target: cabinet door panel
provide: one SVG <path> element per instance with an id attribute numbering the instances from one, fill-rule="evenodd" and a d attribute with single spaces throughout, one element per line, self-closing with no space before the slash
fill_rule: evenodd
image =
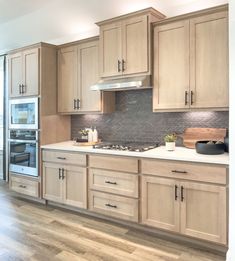
<path id="1" fill-rule="evenodd" d="M 76 47 L 69 47 L 59 50 L 58 55 L 58 111 L 64 113 L 70 112 L 74 112 L 75 111 L 74 106 L 74 99 L 79 98 L 77 92 L 77 54 Z"/>
<path id="2" fill-rule="evenodd" d="M 78 47 L 78 89 L 80 89 L 80 95 L 81 99 L 80 104 L 81 108 L 80 111 L 101 111 L 101 91 L 91 91 L 90 86 L 94 84 L 99 80 L 98 55 L 98 41 L 94 41 L 94 42 L 83 44 Z"/>
<path id="3" fill-rule="evenodd" d="M 59 168 L 62 168 L 62 165 L 50 163 L 43 163 L 43 198 L 45 199 L 63 203 L 63 194 L 62 190 L 63 188 L 62 183 L 62 179 L 59 179 Z"/>
<path id="4" fill-rule="evenodd" d="M 223 12 L 215 14 L 200 17 L 190 20 L 190 44 L 191 52 L 190 73 L 190 85 L 193 92 L 192 103 L 191 107 L 197 108 L 222 107 L 228 107 L 228 25 L 227 12 Z"/>
<path id="5" fill-rule="evenodd" d="M 179 187 L 177 183 L 173 180 L 153 177 L 143 176 L 142 179 L 142 223 L 159 228 L 165 229 L 173 231 L 179 231 L 179 198 L 178 191 L 179 190 L 175 191 L 175 186 Z M 175 192 L 177 192 L 177 198 L 175 198 Z"/>
<path id="6" fill-rule="evenodd" d="M 114 23 L 112 24 L 106 25 L 101 27 L 100 34 L 100 72 L 102 77 L 106 77 L 120 75 L 122 74 L 121 68 L 121 64 L 120 66 L 120 70 L 118 70 L 118 60 L 121 61 L 122 57 L 122 50 L 121 23 Z"/>
<path id="7" fill-rule="evenodd" d="M 65 178 L 64 179 L 64 203 L 70 205 L 82 208 L 87 208 L 87 177 L 86 168 L 70 166 L 65 166 L 64 169 Z"/>
<path id="8" fill-rule="evenodd" d="M 123 42 L 123 56 L 124 62 L 123 74 L 143 73 L 149 71 L 148 64 L 148 58 L 149 53 L 148 46 L 148 25 L 147 16 L 142 16 L 135 18 L 129 19 L 123 22 L 123 32 L 122 36 Z"/>
<path id="9" fill-rule="evenodd" d="M 186 182 L 183 182 L 179 185 L 183 186 L 184 200 L 181 204 L 181 233 L 195 237 L 219 243 L 226 243 L 226 233 L 227 229 L 226 220 L 226 188 L 224 187 Z"/>
<path id="10" fill-rule="evenodd" d="M 162 109 L 180 109 L 189 108 L 189 21 L 181 21 L 165 25 L 155 27 L 154 32 L 154 40 L 155 44 L 154 48 L 154 78 L 153 101 L 153 110 Z"/>
<path id="11" fill-rule="evenodd" d="M 22 80 L 23 75 L 22 66 L 22 53 L 15 53 L 17 54 L 10 55 L 8 59 L 9 67 L 9 95 L 10 97 L 14 97 L 21 96 L 20 92 L 20 88 L 19 85 L 23 83 L 23 78 Z"/>
<path id="12" fill-rule="evenodd" d="M 23 85 L 24 83 L 23 91 L 23 95 L 25 96 L 38 95 L 39 93 L 39 50 L 40 49 L 36 48 L 35 49 L 31 49 L 23 52 Z"/>

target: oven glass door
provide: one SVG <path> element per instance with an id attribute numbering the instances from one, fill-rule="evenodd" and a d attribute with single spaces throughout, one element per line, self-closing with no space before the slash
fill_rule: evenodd
<path id="1" fill-rule="evenodd" d="M 34 129 L 38 129 L 38 99 L 36 98 L 30 98 L 28 99 L 27 99 L 10 100 L 10 108 L 9 127 L 12 128 Z"/>
<path id="2" fill-rule="evenodd" d="M 9 157 L 10 167 L 10 171 L 17 173 L 34 176 L 38 176 L 38 153 L 39 147 L 38 149 L 37 133 L 36 131 L 18 130 L 10 130 L 9 149 L 10 153 Z"/>

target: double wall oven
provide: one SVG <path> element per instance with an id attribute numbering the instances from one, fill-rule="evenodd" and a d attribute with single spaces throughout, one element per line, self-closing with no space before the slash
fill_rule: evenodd
<path id="1" fill-rule="evenodd" d="M 38 102 L 38 98 L 23 98 L 21 99 L 13 99 L 9 101 L 9 134 L 8 138 L 9 144 L 9 170 L 17 174 L 22 174 L 32 176 L 38 176 L 39 162 L 39 131 Z"/>

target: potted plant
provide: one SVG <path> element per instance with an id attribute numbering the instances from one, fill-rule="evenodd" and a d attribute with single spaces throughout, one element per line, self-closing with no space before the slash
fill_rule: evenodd
<path id="1" fill-rule="evenodd" d="M 164 138 L 166 150 L 170 151 L 174 151 L 175 149 L 175 142 L 177 138 L 178 137 L 174 134 L 169 134 L 164 137 Z"/>
<path id="2" fill-rule="evenodd" d="M 88 134 L 89 130 L 85 129 L 81 129 L 79 132 L 81 136 L 81 139 L 86 140 L 88 140 Z"/>

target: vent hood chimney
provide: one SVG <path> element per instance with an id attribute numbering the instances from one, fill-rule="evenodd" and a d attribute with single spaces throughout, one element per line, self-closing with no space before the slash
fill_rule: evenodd
<path id="1" fill-rule="evenodd" d="M 117 79 L 103 80 L 100 81 L 94 85 L 93 85 L 89 88 L 94 91 L 100 90 L 101 91 L 116 91 L 131 90 L 144 89 L 148 88 L 152 88 L 151 84 L 151 80 L 150 76 L 141 76 L 137 77 L 133 77 L 121 79 Z"/>

